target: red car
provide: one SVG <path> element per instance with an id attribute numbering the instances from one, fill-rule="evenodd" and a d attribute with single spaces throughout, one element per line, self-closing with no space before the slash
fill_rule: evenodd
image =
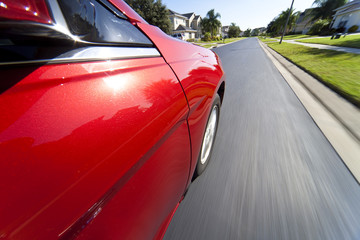
<path id="1" fill-rule="evenodd" d="M 0 119 L 0 239 L 161 239 L 192 178 L 203 172 L 209 161 L 218 125 L 221 104 L 225 90 L 224 75 L 218 56 L 211 51 L 170 37 L 157 28 L 148 24 L 121 0 L 2 0 L 0 4 L 0 74 L 1 78 Z"/>

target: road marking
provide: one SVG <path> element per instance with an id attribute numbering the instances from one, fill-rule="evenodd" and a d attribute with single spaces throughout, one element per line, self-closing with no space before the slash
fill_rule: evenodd
<path id="1" fill-rule="evenodd" d="M 287 82 L 310 115 L 341 158 L 359 184 L 360 182 L 360 144 L 336 118 L 304 87 L 292 75 L 260 42 L 259 44 Z"/>

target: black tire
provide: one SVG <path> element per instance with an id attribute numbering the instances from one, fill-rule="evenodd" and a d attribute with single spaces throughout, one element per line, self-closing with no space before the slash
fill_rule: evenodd
<path id="1" fill-rule="evenodd" d="M 216 136 L 220 114 L 220 110 L 221 104 L 220 98 L 218 94 L 216 94 L 209 114 L 205 130 L 202 141 L 201 148 L 198 158 L 196 168 L 194 174 L 194 179 L 202 174 L 207 166 L 210 160 Z M 216 121 L 215 126 L 212 126 L 214 120 L 212 119 L 212 115 L 216 113 Z M 209 139 L 209 135 L 210 135 L 212 131 L 214 131 L 211 137 L 211 139 Z M 216 129 L 212 130 L 210 130 L 214 127 Z"/>

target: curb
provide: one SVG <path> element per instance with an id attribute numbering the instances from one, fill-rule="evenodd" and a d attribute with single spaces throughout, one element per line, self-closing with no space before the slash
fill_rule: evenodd
<path id="1" fill-rule="evenodd" d="M 360 110 L 340 96 L 336 93 L 331 90 L 316 79 L 301 69 L 265 44 L 259 41 L 270 53 L 273 57 L 277 60 L 314 96 L 329 111 L 333 114 L 356 139 L 360 142 Z"/>
<path id="2" fill-rule="evenodd" d="M 360 111 L 354 106 L 332 91 L 317 80 L 270 48 L 265 44 L 258 40 L 260 45 L 272 61 L 297 96 L 320 129 L 353 175 L 360 184 Z"/>

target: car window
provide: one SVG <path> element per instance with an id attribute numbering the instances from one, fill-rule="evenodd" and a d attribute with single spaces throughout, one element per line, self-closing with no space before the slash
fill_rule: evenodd
<path id="1" fill-rule="evenodd" d="M 48 6 L 54 21 L 50 24 L 46 24 L 28 21 L 16 21 L 9 19 L 3 19 L 0 23 L 0 65 L 19 64 L 39 62 L 52 63 L 68 61 L 85 61 L 147 57 L 161 56 L 149 39 L 136 26 L 132 25 L 126 17 L 116 8 L 108 2 L 103 0 L 48 0 Z"/>
<path id="2" fill-rule="evenodd" d="M 125 17 L 122 13 L 115 10 L 105 9 L 111 5 L 103 6 L 101 3 L 107 3 L 103 1 L 100 3 L 95 0 L 59 0 L 59 4 L 61 8 L 70 31 L 74 35 L 78 36 L 82 41 L 101 43 L 116 43 L 139 44 L 152 45 L 151 41 L 134 26 L 128 21 L 124 19 Z"/>

